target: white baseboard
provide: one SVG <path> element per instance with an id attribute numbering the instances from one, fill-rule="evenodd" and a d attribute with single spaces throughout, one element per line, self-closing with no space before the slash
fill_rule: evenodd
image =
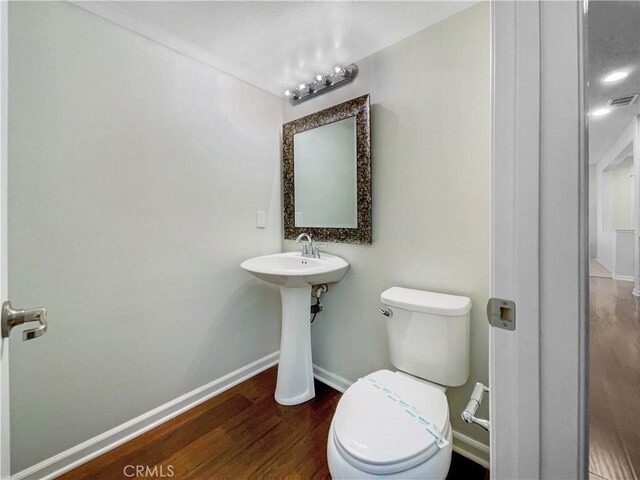
<path id="1" fill-rule="evenodd" d="M 354 382 L 344 378 L 334 373 L 328 371 L 314 364 L 313 369 L 314 377 L 318 380 L 342 393 L 344 393 Z"/>
<path id="2" fill-rule="evenodd" d="M 490 450 L 488 446 L 472 438 L 453 430 L 452 434 L 453 438 L 453 450 L 457 453 L 479 464 L 488 469 L 490 468 L 489 455 Z"/>
<path id="3" fill-rule="evenodd" d="M 486 445 L 454 430 L 452 434 L 453 436 L 453 450 L 457 453 L 481 465 L 486 468 L 489 468 L 489 447 Z M 314 364 L 313 369 L 315 378 L 325 384 L 343 393 L 355 382 L 344 378 L 334 373 L 328 371 Z"/>
<path id="4" fill-rule="evenodd" d="M 47 480 L 52 479 L 103 454 L 190 409 L 277 364 L 279 355 L 277 351 L 175 399 L 108 431 L 13 475 L 10 480 Z"/>
<path id="5" fill-rule="evenodd" d="M 636 279 L 632 276 L 620 275 L 615 275 L 614 273 L 613 277 L 615 280 L 624 281 L 634 282 L 635 280 Z"/>

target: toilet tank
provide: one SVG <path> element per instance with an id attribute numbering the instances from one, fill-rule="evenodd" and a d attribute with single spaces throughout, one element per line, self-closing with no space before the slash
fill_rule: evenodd
<path id="1" fill-rule="evenodd" d="M 393 287 L 381 293 L 381 300 L 392 313 L 387 319 L 387 325 L 391 362 L 397 369 L 426 380 L 446 386 L 459 386 L 465 384 L 469 376 L 470 358 L 470 318 L 471 300 L 465 297 L 398 287 Z"/>

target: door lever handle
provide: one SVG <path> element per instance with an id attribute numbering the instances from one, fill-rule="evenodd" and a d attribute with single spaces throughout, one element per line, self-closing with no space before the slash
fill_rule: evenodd
<path id="1" fill-rule="evenodd" d="M 30 340 L 41 336 L 46 333 L 48 327 L 46 318 L 47 314 L 46 308 L 42 307 L 29 309 L 12 309 L 10 301 L 3 302 L 1 313 L 1 329 L 3 338 L 8 338 L 13 327 L 21 325 L 25 323 L 34 322 L 40 323 L 37 327 L 22 331 L 22 337 L 23 341 Z"/>

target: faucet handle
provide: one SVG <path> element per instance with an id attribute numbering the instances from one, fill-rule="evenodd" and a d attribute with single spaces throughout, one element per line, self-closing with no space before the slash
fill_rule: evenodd
<path id="1" fill-rule="evenodd" d="M 327 246 L 326 244 L 312 244 L 312 249 L 311 254 L 316 258 L 321 258 L 320 251 L 321 246 L 323 248 Z"/>

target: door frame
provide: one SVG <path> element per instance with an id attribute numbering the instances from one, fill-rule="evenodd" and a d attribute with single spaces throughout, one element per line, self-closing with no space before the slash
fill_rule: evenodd
<path id="1" fill-rule="evenodd" d="M 636 115 L 633 122 L 634 126 L 633 157 L 635 178 L 633 196 L 634 194 L 633 207 L 635 209 L 634 224 L 634 286 L 632 293 L 635 296 L 640 297 L 640 115 Z"/>
<path id="2" fill-rule="evenodd" d="M 8 0 L 0 0 L 0 7 L 0 304 L 8 299 L 8 281 L 7 220 L 7 191 L 8 179 L 7 175 L 8 137 Z M 0 480 L 10 479 L 10 437 L 9 382 L 9 338 L 0 338 Z"/>
<path id="3" fill-rule="evenodd" d="M 583 59 L 585 54 L 586 1 L 548 2 L 541 0 L 526 2 L 491 0 L 492 73 L 492 273 L 491 296 L 516 301 L 516 330 L 511 332 L 494 328 L 490 329 L 490 359 L 491 477 L 495 479 L 585 478 L 588 473 L 588 433 L 587 412 L 588 382 L 588 177 L 585 80 Z"/>

